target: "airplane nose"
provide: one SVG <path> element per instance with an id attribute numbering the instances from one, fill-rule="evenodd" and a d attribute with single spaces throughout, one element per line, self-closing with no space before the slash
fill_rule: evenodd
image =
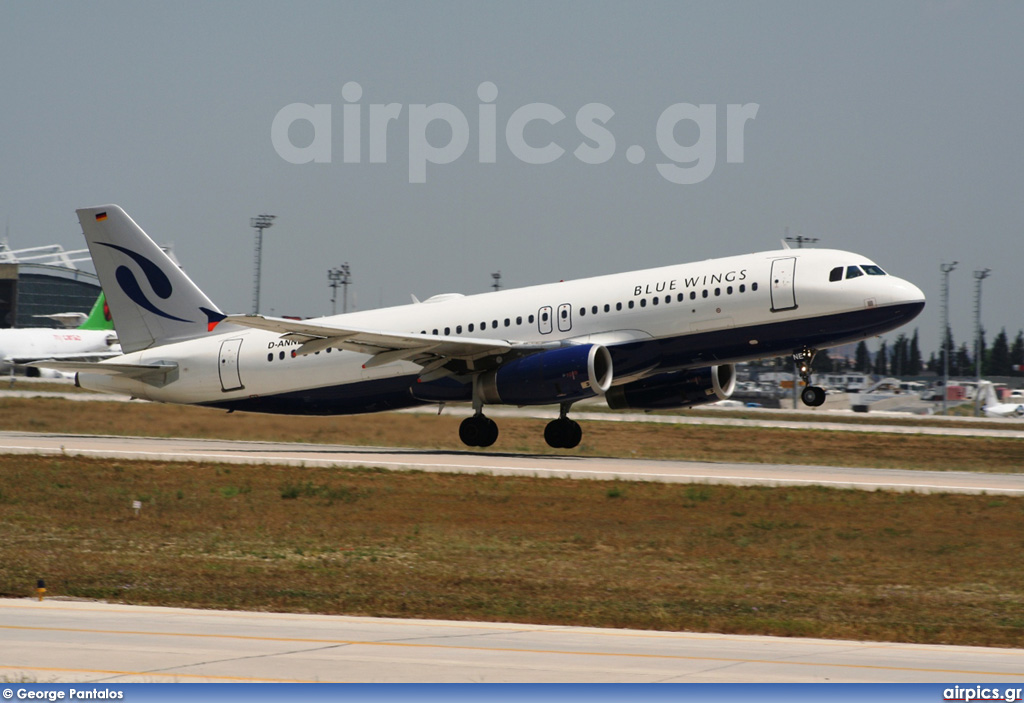
<path id="1" fill-rule="evenodd" d="M 898 283 L 894 298 L 894 302 L 900 302 L 911 303 L 918 302 L 923 304 L 926 300 L 923 291 L 911 282 L 901 279 L 897 279 Z"/>
<path id="2" fill-rule="evenodd" d="M 907 315 L 907 321 L 914 318 L 923 310 L 926 301 L 925 296 L 922 290 L 911 282 L 902 279 L 894 278 L 890 289 L 891 303 L 904 309 Z"/>

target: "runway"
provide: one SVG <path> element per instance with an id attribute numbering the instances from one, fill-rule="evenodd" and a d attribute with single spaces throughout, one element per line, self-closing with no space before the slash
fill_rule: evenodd
<path id="1" fill-rule="evenodd" d="M 70 601 L 0 600 L 0 678 L 46 682 L 542 682 L 694 682 L 999 682 L 1024 683 L 1024 650 L 604 629 L 550 626 L 177 609 Z"/>
<path id="2" fill-rule="evenodd" d="M 426 450 L 290 443 L 34 433 L 0 431 L 0 453 L 16 453 L 103 457 L 129 460 L 208 461 L 247 464 L 271 464 L 297 466 L 349 467 L 361 466 L 394 469 L 552 477 L 779 486 L 816 485 L 850 489 L 1024 495 L 1024 474 L 1001 474 L 973 472 L 942 472 L 844 467 L 668 461 L 568 456 L 524 455 L 490 452 Z"/>

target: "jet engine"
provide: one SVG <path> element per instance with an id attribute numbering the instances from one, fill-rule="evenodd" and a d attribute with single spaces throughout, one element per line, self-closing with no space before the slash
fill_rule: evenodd
<path id="1" fill-rule="evenodd" d="M 736 383 L 735 367 L 731 363 L 691 370 L 658 375 L 612 388 L 605 395 L 608 407 L 618 410 L 633 409 L 648 410 L 673 409 L 691 407 L 729 398 L 735 389 Z"/>
<path id="2" fill-rule="evenodd" d="M 536 353 L 512 360 L 482 375 L 480 379 L 480 390 L 483 401 L 488 404 L 532 405 L 574 401 L 604 393 L 610 387 L 613 374 L 611 354 L 602 345 L 575 345 Z"/>

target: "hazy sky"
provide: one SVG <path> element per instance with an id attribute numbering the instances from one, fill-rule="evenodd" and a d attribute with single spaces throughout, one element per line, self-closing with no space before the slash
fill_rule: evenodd
<path id="1" fill-rule="evenodd" d="M 1011 337 L 1024 326 L 1024 192 L 1024 3 L 919 1 L 893 3 L 737 2 L 198 3 L 178 2 L 2 3 L 0 9 L 0 224 L 8 223 L 13 248 L 58 242 L 70 249 L 83 246 L 74 208 L 115 202 L 160 243 L 170 243 L 189 275 L 227 312 L 251 311 L 254 237 L 248 218 L 264 212 L 278 216 L 265 238 L 261 312 L 309 316 L 331 312 L 327 269 L 349 261 L 354 275 L 349 297 L 363 310 L 446 292 L 483 293 L 498 269 L 510 287 L 775 248 L 786 232 L 820 238 L 819 245 L 856 251 L 923 288 L 930 302 L 917 325 L 926 355 L 940 343 L 940 262 L 961 261 L 951 278 L 951 324 L 958 344 L 973 334 L 973 270 L 989 267 L 982 312 L 989 340 L 1005 325 Z M 329 120 L 287 119 L 296 106 L 331 106 Z M 728 129 L 730 105 L 756 113 Z M 284 123 L 285 156 L 271 133 L 276 117 Z M 360 118 L 360 134 L 346 129 L 345 106 Z"/>

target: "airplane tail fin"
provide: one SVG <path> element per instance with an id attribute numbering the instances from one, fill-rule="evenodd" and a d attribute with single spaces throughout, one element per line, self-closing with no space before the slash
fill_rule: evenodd
<path id="1" fill-rule="evenodd" d="M 114 328 L 109 309 L 106 303 L 105 295 L 101 292 L 85 321 L 77 328 L 81 330 L 111 330 Z"/>
<path id="2" fill-rule="evenodd" d="M 210 331 L 225 316 L 152 239 L 116 204 L 76 210 L 113 319 L 119 341 L 125 353 L 199 337 Z"/>

